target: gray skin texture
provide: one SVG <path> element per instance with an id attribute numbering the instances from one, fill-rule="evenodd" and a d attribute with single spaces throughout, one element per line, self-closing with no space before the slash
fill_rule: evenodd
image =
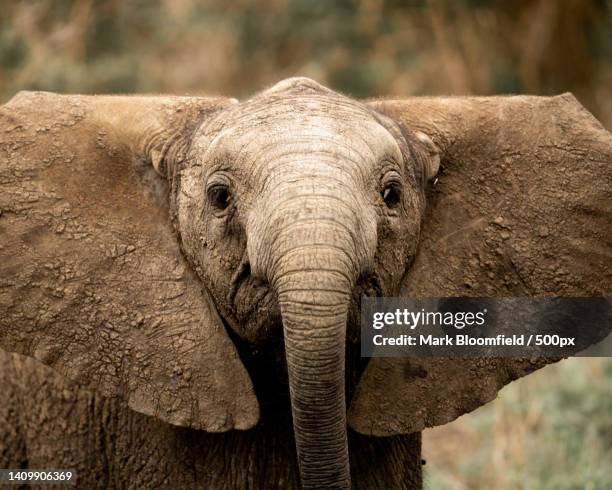
<path id="1" fill-rule="evenodd" d="M 242 103 L 221 98 L 59 96 L 41 93 L 20 93 L 0 111 L 0 255 L 0 346 L 36 358 L 75 382 L 68 382 L 26 359 L 6 357 L 4 385 L 15 394 L 3 409 L 10 428 L 1 456 L 22 466 L 58 457 L 52 442 L 71 439 L 63 455 L 84 473 L 82 486 L 132 486 L 129 478 L 144 468 L 152 485 L 172 485 L 171 476 L 186 486 L 210 488 L 288 487 L 321 488 L 419 488 L 421 484 L 420 430 L 448 422 L 494 398 L 501 386 L 553 360 L 512 360 L 374 359 L 368 364 L 358 356 L 359 299 L 362 295 L 477 296 L 609 295 L 612 136 L 572 97 L 426 98 L 361 102 L 343 96 L 307 79 L 288 79 Z M 97 467 L 92 455 L 101 453 L 117 458 Z M 35 392 L 43 411 L 27 400 Z M 431 186 L 441 161 L 439 181 Z"/>
<path id="2" fill-rule="evenodd" d="M 236 489 L 271 489 L 298 488 L 299 477 L 288 407 L 284 412 L 268 418 L 249 431 L 234 431 L 218 434 L 174 426 L 131 410 L 117 397 L 104 397 L 90 390 L 84 389 L 31 358 L 0 352 L 0 382 L 4 398 L 0 406 L 0 468 L 69 468 L 77 471 L 77 489 L 120 488 L 143 489 L 153 488 Z M 352 482 L 355 488 L 421 488 L 421 434 L 374 438 L 350 432 Z"/>

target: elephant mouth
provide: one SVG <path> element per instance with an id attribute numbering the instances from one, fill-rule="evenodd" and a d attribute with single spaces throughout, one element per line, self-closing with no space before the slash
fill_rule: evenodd
<path id="1" fill-rule="evenodd" d="M 276 305 L 276 300 L 274 292 L 267 284 L 260 281 L 250 276 L 240 282 L 237 286 L 236 293 L 233 298 L 233 304 L 236 308 L 237 313 L 242 316 L 248 315 L 259 309 L 268 309 L 272 306 Z"/>
<path id="2" fill-rule="evenodd" d="M 372 297 L 383 296 L 387 295 L 384 290 L 376 273 L 365 276 L 361 276 L 357 281 L 356 285 L 352 291 L 351 302 L 349 306 L 347 322 L 347 344 L 353 344 L 359 343 L 361 336 L 361 300 L 363 296 Z"/>
<path id="3" fill-rule="evenodd" d="M 243 338 L 253 343 L 259 343 L 272 336 L 274 332 L 280 332 L 282 325 L 280 310 L 275 293 L 266 282 L 252 276 L 249 262 L 245 257 L 242 261 L 232 277 L 230 291 L 227 298 L 227 302 L 230 306 L 236 322 L 235 330 Z"/>
<path id="4" fill-rule="evenodd" d="M 252 276 L 249 260 L 244 258 L 232 276 L 230 292 L 227 297 L 227 303 L 231 309 L 230 323 L 234 331 L 242 338 L 253 344 L 262 344 L 281 335 L 282 329 L 282 320 L 276 294 L 269 284 Z M 348 311 L 346 340 L 348 344 L 358 344 L 360 340 L 360 313 L 361 297 L 366 296 L 385 296 L 385 290 L 377 275 L 373 273 L 359 278 L 353 290 Z"/>

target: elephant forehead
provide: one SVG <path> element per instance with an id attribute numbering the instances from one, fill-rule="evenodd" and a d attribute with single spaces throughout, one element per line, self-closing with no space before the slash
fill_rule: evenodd
<path id="1" fill-rule="evenodd" d="M 288 93 L 295 92 L 302 93 L 306 92 L 327 93 L 331 93 L 338 94 L 331 89 L 328 88 L 309 78 L 297 76 L 285 79 L 277 83 L 273 86 L 261 93 L 264 95 L 279 93 Z"/>
<path id="2" fill-rule="evenodd" d="M 273 88 L 235 106 L 227 113 L 234 124 L 259 124 L 268 120 L 285 121 L 299 120 L 303 118 L 307 119 L 327 116 L 338 121 L 343 120 L 356 123 L 362 120 L 372 120 L 373 116 L 369 109 L 362 103 L 326 88 L 302 90 L 291 86 L 284 90 L 277 90 Z"/>
<path id="3" fill-rule="evenodd" d="M 205 129 L 195 143 L 203 158 L 220 158 L 227 161 L 270 161 L 282 158 L 318 156 L 343 157 L 347 160 L 362 164 L 386 159 L 401 160 L 401 151 L 395 138 L 363 107 L 357 102 L 346 103 L 347 98 L 314 94 L 305 94 L 296 98 L 265 98 L 256 102 L 248 101 L 233 108 L 215 128 L 210 127 Z"/>

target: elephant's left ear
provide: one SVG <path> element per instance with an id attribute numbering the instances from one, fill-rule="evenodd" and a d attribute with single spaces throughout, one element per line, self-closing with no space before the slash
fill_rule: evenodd
<path id="1" fill-rule="evenodd" d="M 22 93 L 0 108 L 0 348 L 34 357 L 68 377 L 105 395 L 122 397 L 132 409 L 174 424 L 216 432 L 253 427 L 260 414 L 252 383 L 208 295 L 181 252 L 180 234 L 172 225 L 167 203 L 167 180 L 156 175 L 170 176 L 170 186 L 176 184 L 195 128 L 233 103 L 232 99 L 152 96 L 67 96 L 45 93 Z"/>
<path id="2" fill-rule="evenodd" d="M 423 224 L 418 255 L 404 282 L 402 296 L 418 298 L 435 297 L 459 297 L 609 296 L 612 289 L 612 135 L 569 94 L 556 97 L 490 97 L 420 98 L 371 102 L 371 106 L 410 130 L 427 134 L 439 151 L 441 166 L 437 184 L 427 190 L 427 208 Z M 449 422 L 493 399 L 504 385 L 545 365 L 550 360 L 492 359 L 455 359 L 373 358 L 365 370 L 349 409 L 349 424 L 360 433 L 383 436 L 413 432 Z"/>

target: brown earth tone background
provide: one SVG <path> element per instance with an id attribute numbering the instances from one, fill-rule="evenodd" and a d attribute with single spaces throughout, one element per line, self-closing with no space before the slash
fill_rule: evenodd
<path id="1" fill-rule="evenodd" d="M 363 0 L 359 1 L 289 0 L 232 1 L 216 0 L 170 0 L 121 2 L 117 0 L 67 0 L 17 1 L 0 0 L 0 104 L 22 89 L 71 93 L 128 93 L 221 94 L 244 97 L 290 75 L 305 75 L 352 96 L 522 93 L 545 95 L 571 91 L 608 129 L 612 128 L 612 0 L 473 0 L 437 1 Z M 426 489 L 612 489 L 612 359 L 572 359 L 547 368 L 504 389 L 498 400 L 451 424 L 424 432 Z"/>

